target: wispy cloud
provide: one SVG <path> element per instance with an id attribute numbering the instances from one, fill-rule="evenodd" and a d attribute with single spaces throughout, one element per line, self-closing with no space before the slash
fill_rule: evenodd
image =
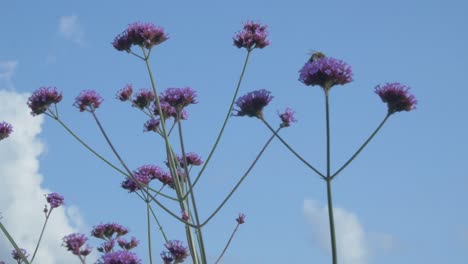
<path id="1" fill-rule="evenodd" d="M 0 61 L 0 87 L 7 90 L 12 90 L 13 88 L 13 83 L 12 78 L 16 68 L 18 64 L 17 61 Z"/>
<path id="2" fill-rule="evenodd" d="M 60 35 L 64 37 L 64 38 L 73 42 L 80 45 L 84 45 L 85 32 L 83 27 L 80 22 L 78 16 L 74 15 L 70 15 L 72 16 L 63 16 L 60 18 L 59 25 L 59 31 Z"/>

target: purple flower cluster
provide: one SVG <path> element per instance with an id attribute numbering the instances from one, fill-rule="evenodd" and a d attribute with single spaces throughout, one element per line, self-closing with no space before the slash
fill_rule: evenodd
<path id="1" fill-rule="evenodd" d="M 161 254 L 161 258 L 163 259 L 164 263 L 170 263 L 174 260 L 174 263 L 182 263 L 189 255 L 188 249 L 184 246 L 183 245 L 181 241 L 176 240 L 167 241 L 169 242 L 164 245 L 166 247 L 167 251 L 163 251 Z"/>
<path id="2" fill-rule="evenodd" d="M 72 252 L 74 255 L 81 256 L 87 256 L 91 252 L 91 248 L 87 244 L 86 247 L 82 248 L 85 244 L 88 239 L 84 234 L 77 233 L 73 233 L 69 235 L 68 235 L 63 238 L 63 246 L 67 248 L 67 250 Z"/>
<path id="3" fill-rule="evenodd" d="M 138 107 L 140 109 L 148 108 L 155 98 L 155 96 L 153 92 L 149 90 L 145 89 L 142 89 L 134 95 L 134 99 L 132 101 L 134 106 Z"/>
<path id="4" fill-rule="evenodd" d="M 94 237 L 107 240 L 112 239 L 115 234 L 116 238 L 124 235 L 128 233 L 129 231 L 128 229 L 116 223 L 107 223 L 105 224 L 101 224 L 93 227 L 91 234 Z"/>
<path id="5" fill-rule="evenodd" d="M 61 206 L 64 202 L 64 197 L 61 195 L 57 193 L 51 193 L 47 195 L 46 199 L 52 209 Z"/>
<path id="6" fill-rule="evenodd" d="M 153 165 L 143 165 L 133 172 L 133 177 L 139 182 L 143 185 L 148 185 L 151 180 L 156 179 L 164 183 L 168 180 L 167 178 L 171 176 L 167 172 L 163 171 L 160 167 Z M 121 187 L 125 189 L 129 190 L 129 192 L 133 192 L 141 189 L 139 185 L 132 179 L 127 179 L 121 183 Z"/>
<path id="7" fill-rule="evenodd" d="M 103 100 L 102 98 L 96 91 L 92 90 L 83 90 L 75 99 L 75 101 L 74 106 L 78 108 L 79 108 L 80 112 L 89 111 L 89 112 L 93 112 L 99 107 Z"/>
<path id="8" fill-rule="evenodd" d="M 165 101 L 160 97 L 160 103 L 162 112 L 165 119 L 168 119 L 172 117 L 175 119 L 179 118 L 178 117 L 176 109 L 167 102 Z M 181 110 L 180 115 L 180 119 L 182 120 L 186 120 L 188 117 L 188 115 L 186 111 L 185 110 Z M 161 116 L 157 105 L 155 104 L 153 104 L 153 114 L 157 116 Z"/>
<path id="9" fill-rule="evenodd" d="M 235 116 L 243 116 L 248 115 L 246 116 L 252 117 L 263 118 L 263 108 L 269 104 L 273 98 L 273 97 L 269 91 L 263 89 L 259 90 L 247 93 L 247 94 L 237 99 L 235 103 L 238 108 L 233 110 L 236 111 Z"/>
<path id="10" fill-rule="evenodd" d="M 337 85 L 343 85 L 352 81 L 352 68 L 346 63 L 344 61 L 328 57 L 324 57 L 316 60 L 311 61 L 306 63 L 300 71 L 300 75 L 299 80 L 307 85 L 317 85 L 321 86 L 325 90 L 329 90 L 332 86 Z"/>
<path id="11" fill-rule="evenodd" d="M 283 127 L 289 127 L 293 122 L 297 122 L 297 120 L 294 116 L 295 113 L 290 107 L 286 108 L 285 112 L 281 113 L 278 113 L 279 116 L 282 122 L 280 126 Z"/>
<path id="12" fill-rule="evenodd" d="M 186 88 L 168 88 L 160 95 L 161 101 L 167 102 L 169 105 L 173 107 L 178 111 L 191 104 L 196 104 L 197 102 L 197 96 L 195 91 L 189 87 L 184 87 Z"/>
<path id="13" fill-rule="evenodd" d="M 151 23 L 142 23 L 138 22 L 129 25 L 127 29 L 125 30 L 114 39 L 113 43 L 113 47 L 119 51 L 125 51 L 130 52 L 131 46 L 135 45 L 150 49 L 154 46 L 160 44 L 168 39 L 167 35 L 162 27 L 158 27 Z"/>
<path id="14" fill-rule="evenodd" d="M 41 87 L 33 93 L 28 99 L 27 105 L 31 109 L 31 113 L 33 116 L 41 114 L 47 111 L 47 110 L 51 104 L 55 104 L 59 103 L 62 99 L 62 93 L 57 92 L 56 87 Z"/>
<path id="15" fill-rule="evenodd" d="M 245 48 L 250 51 L 256 48 L 263 48 L 269 45 L 271 41 L 267 40 L 268 35 L 267 26 L 265 25 L 261 25 L 260 23 L 256 23 L 252 21 L 248 21 L 248 22 L 244 24 L 242 31 L 236 33 L 233 39 L 234 45 L 239 48 Z"/>
<path id="16" fill-rule="evenodd" d="M 13 126 L 10 124 L 6 122 L 1 122 L 0 125 L 0 140 L 2 140 L 10 136 L 10 135 L 13 131 Z"/>
<path id="17" fill-rule="evenodd" d="M 107 253 L 113 251 L 115 244 L 115 239 L 109 239 L 111 240 L 104 241 L 99 248 L 98 246 L 97 249 L 100 253 L 101 252 Z"/>
<path id="18" fill-rule="evenodd" d="M 121 250 L 121 251 L 110 252 L 105 254 L 98 260 L 97 264 L 139 264 L 142 262 L 141 261 L 135 253 L 128 251 Z"/>
<path id="19" fill-rule="evenodd" d="M 15 248 L 11 253 L 12 258 L 18 262 L 18 263 L 22 263 L 23 261 L 22 257 L 21 259 L 21 255 Z M 22 254 L 26 259 L 27 257 L 28 259 L 29 255 L 25 249 L 20 248 L 20 250 Z"/>
<path id="20" fill-rule="evenodd" d="M 138 246 L 139 242 L 135 237 L 132 237 L 130 241 L 128 241 L 123 238 L 119 238 L 117 241 L 119 246 L 123 249 L 127 251 L 132 249 Z"/>
<path id="21" fill-rule="evenodd" d="M 186 158 L 188 166 L 198 166 L 202 164 L 203 164 L 203 162 L 198 154 L 191 152 L 186 154 Z M 185 165 L 183 157 L 177 157 L 181 167 L 185 167 Z"/>
<path id="22" fill-rule="evenodd" d="M 125 101 L 130 100 L 131 96 L 133 92 L 133 88 L 131 84 L 127 84 L 126 86 L 117 92 L 116 97 L 118 99 L 121 101 Z"/>
<path id="23" fill-rule="evenodd" d="M 241 213 L 240 212 L 238 218 L 236 218 L 237 223 L 240 225 L 240 224 L 244 224 L 245 222 L 245 214 Z"/>
<path id="24" fill-rule="evenodd" d="M 158 129 L 160 124 L 160 120 L 158 119 L 153 119 L 153 118 L 149 120 L 144 124 L 144 132 L 148 132 L 152 131 L 154 132 L 158 132 Z"/>
<path id="25" fill-rule="evenodd" d="M 409 93 L 410 87 L 396 82 L 394 83 L 388 83 L 383 86 L 379 85 L 375 87 L 375 92 L 379 95 L 383 102 L 387 103 L 388 109 L 388 113 L 391 114 L 402 111 L 410 111 L 416 108 L 417 101 L 413 95 Z"/>

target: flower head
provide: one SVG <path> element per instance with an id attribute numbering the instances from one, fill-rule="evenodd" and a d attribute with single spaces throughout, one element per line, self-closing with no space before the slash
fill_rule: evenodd
<path id="1" fill-rule="evenodd" d="M 233 114 L 236 116 L 245 116 L 263 118 L 263 108 L 269 104 L 273 97 L 269 91 L 263 89 L 259 90 L 247 93 L 247 94 L 237 99 L 235 103 L 239 109 L 234 109 L 237 113 Z"/>
<path id="2" fill-rule="evenodd" d="M 98 260 L 97 264 L 139 264 L 142 262 L 141 261 L 135 253 L 128 251 L 121 250 L 121 251 L 110 252 L 105 254 Z"/>
<path id="3" fill-rule="evenodd" d="M 135 237 L 132 237 L 130 241 L 128 241 L 123 238 L 119 238 L 117 241 L 119 246 L 123 249 L 127 251 L 132 249 L 138 246 L 139 242 Z"/>
<path id="4" fill-rule="evenodd" d="M 181 241 L 176 240 L 173 240 L 169 241 L 164 245 L 172 257 L 174 262 L 177 263 L 181 263 L 187 258 L 189 254 L 188 249 L 184 246 L 183 245 Z M 168 254 L 164 252 L 160 254 L 162 255 L 160 256 L 164 256 L 168 255 Z"/>
<path id="5" fill-rule="evenodd" d="M 28 99 L 27 105 L 31 109 L 31 113 L 33 116 L 41 114 L 47 111 L 47 110 L 51 104 L 55 104 L 59 103 L 62 99 L 62 93 L 57 91 L 56 87 L 41 87 L 33 93 Z"/>
<path id="6" fill-rule="evenodd" d="M 107 240 L 102 243 L 102 246 L 97 248 L 98 251 L 101 252 L 107 253 L 113 251 L 115 244 L 115 239 L 109 239 L 111 240 Z"/>
<path id="7" fill-rule="evenodd" d="M 164 91 L 161 96 L 160 95 L 161 100 L 166 102 L 177 110 L 180 110 L 185 107 L 191 104 L 196 104 L 197 102 L 197 96 L 195 91 L 189 87 L 184 87 L 186 88 L 169 88 Z"/>
<path id="8" fill-rule="evenodd" d="M 261 25 L 260 23 L 256 23 L 252 21 L 248 21 L 248 22 L 244 24 L 242 31 L 236 33 L 233 39 L 234 45 L 240 48 L 245 48 L 250 51 L 256 48 L 263 48 L 269 45 L 271 41 L 267 40 L 268 35 L 267 26 L 265 25 Z"/>
<path id="9" fill-rule="evenodd" d="M 22 257 L 21 259 L 21 255 L 15 248 L 11 253 L 11 255 L 13 259 L 18 261 L 18 263 L 22 263 L 23 261 Z M 22 254 L 25 258 L 28 258 L 29 255 L 25 249 L 21 248 L 20 249 L 20 250 Z"/>
<path id="10" fill-rule="evenodd" d="M 153 119 L 153 118 L 149 120 L 144 124 L 144 132 L 148 132 L 152 131 L 154 132 L 158 132 L 158 128 L 160 124 L 160 120 L 158 119 Z"/>
<path id="11" fill-rule="evenodd" d="M 133 104 L 135 106 L 141 109 L 147 108 L 151 103 L 154 100 L 155 96 L 153 92 L 149 90 L 141 89 L 139 92 L 134 95 Z"/>
<path id="12" fill-rule="evenodd" d="M 6 122 L 0 122 L 0 140 L 2 140 L 8 137 L 13 131 L 13 126 L 10 124 Z"/>
<path id="13" fill-rule="evenodd" d="M 413 95 L 409 93 L 410 87 L 396 82 L 394 83 L 388 83 L 383 86 L 379 85 L 375 87 L 375 92 L 379 95 L 383 102 L 387 103 L 388 109 L 388 113 L 391 114 L 402 111 L 410 111 L 416 108 L 417 101 Z"/>
<path id="14" fill-rule="evenodd" d="M 61 206 L 64 202 L 64 197 L 61 195 L 57 193 L 51 193 L 47 195 L 46 199 L 52 209 Z"/>
<path id="15" fill-rule="evenodd" d="M 125 87 L 118 91 L 117 95 L 116 93 L 116 98 L 120 100 L 121 101 L 126 101 L 130 100 L 130 98 L 133 92 L 133 89 L 131 84 L 127 84 Z"/>
<path id="16" fill-rule="evenodd" d="M 191 152 L 186 154 L 186 158 L 188 166 L 194 165 L 192 166 L 198 166 L 202 164 L 203 164 L 203 162 L 198 154 Z M 178 157 L 178 160 L 181 166 L 184 167 L 185 167 L 184 161 L 183 157 Z"/>
<path id="17" fill-rule="evenodd" d="M 91 247 L 87 246 L 83 248 L 82 247 L 86 242 L 89 239 L 83 234 L 77 233 L 73 233 L 69 235 L 68 235 L 63 238 L 63 246 L 67 248 L 67 250 L 72 252 L 72 254 L 79 256 L 85 256 L 89 254 L 91 251 Z"/>
<path id="18" fill-rule="evenodd" d="M 105 224 L 101 224 L 93 227 L 91 234 L 94 237 L 107 240 L 113 238 L 114 235 L 116 235 L 116 238 L 124 235 L 128 233 L 129 231 L 128 229 L 116 223 L 107 223 Z"/>
<path id="19" fill-rule="evenodd" d="M 300 71 L 300 75 L 299 80 L 307 85 L 317 85 L 321 86 L 325 90 L 329 90 L 332 86 L 337 85 L 342 85 L 348 83 L 352 81 L 352 68 L 346 63 L 344 61 L 328 57 L 324 57 L 319 59 L 307 62 Z"/>
<path id="20" fill-rule="evenodd" d="M 99 107 L 103 100 L 102 98 L 96 91 L 92 90 L 83 90 L 80 94 L 80 95 L 76 97 L 74 105 L 75 106 L 82 112 L 86 111 L 93 112 Z"/>
<path id="21" fill-rule="evenodd" d="M 176 120 L 178 118 L 176 109 L 167 102 L 165 101 L 160 97 L 160 103 L 162 112 L 165 119 L 168 119 L 172 117 Z M 157 104 L 153 104 L 153 114 L 157 116 L 161 116 Z M 181 120 L 185 120 L 189 117 L 188 116 L 187 112 L 183 109 L 180 113 L 180 118 Z"/>
<path id="22" fill-rule="evenodd" d="M 156 45 L 160 44 L 168 39 L 167 35 L 162 27 L 158 27 L 151 23 L 142 23 L 138 22 L 129 25 L 127 29 L 117 36 L 112 43 L 115 49 L 119 51 L 125 51 L 130 52 L 131 46 L 136 45 L 149 49 Z"/>
<path id="23" fill-rule="evenodd" d="M 285 112 L 281 113 L 278 113 L 279 116 L 282 122 L 280 126 L 283 127 L 289 127 L 293 122 L 297 122 L 297 120 L 294 116 L 295 113 L 290 107 L 286 108 Z"/>
<path id="24" fill-rule="evenodd" d="M 245 214 L 241 213 L 240 212 L 238 218 L 236 218 L 237 223 L 240 225 L 240 224 L 244 224 L 245 222 Z"/>
<path id="25" fill-rule="evenodd" d="M 171 264 L 174 259 L 174 257 L 171 253 L 167 251 L 163 251 L 160 255 L 163 261 L 163 264 Z"/>

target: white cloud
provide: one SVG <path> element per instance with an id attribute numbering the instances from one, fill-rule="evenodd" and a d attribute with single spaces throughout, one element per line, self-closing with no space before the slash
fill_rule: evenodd
<path id="1" fill-rule="evenodd" d="M 74 15 L 70 15 L 72 16 L 63 16 L 60 18 L 59 25 L 59 31 L 60 35 L 64 37 L 65 39 L 70 40 L 77 44 L 82 45 L 84 44 L 84 38 L 85 34 L 84 29 L 80 23 L 78 16 Z"/>
<path id="2" fill-rule="evenodd" d="M 46 202 L 44 195 L 52 192 L 42 187 L 43 177 L 39 172 L 39 164 L 38 157 L 44 151 L 44 146 L 38 138 L 43 121 L 43 116 L 32 117 L 26 104 L 28 95 L 4 90 L 0 86 L 0 121 L 5 121 L 13 125 L 13 132 L 10 137 L 0 141 L 0 210 L 3 224 L 21 247 L 27 249 L 30 254 L 33 252 L 40 232 L 45 219 L 43 209 Z M 68 206 L 62 206 L 53 210 L 53 211 L 34 263 L 60 264 L 65 263 L 80 263 L 77 257 L 68 252 L 61 246 L 63 236 L 80 230 L 83 223 L 81 215 L 76 207 Z M 3 234 L 0 231 L 0 259 L 10 263 L 12 259 L 10 253 L 13 248 Z"/>
<path id="3" fill-rule="evenodd" d="M 343 209 L 338 207 L 334 207 L 335 226 L 338 252 L 338 259 L 341 264 L 369 264 L 370 252 L 365 232 L 356 215 Z M 328 211 L 328 206 L 320 206 L 316 200 L 305 199 L 303 206 L 303 211 L 308 221 L 311 226 L 313 239 L 322 249 L 330 253 L 331 252 L 330 245 Z"/>
<path id="4" fill-rule="evenodd" d="M 0 61 L 0 86 L 4 89 L 11 90 L 13 89 L 13 85 L 12 78 L 18 63 L 15 61 Z"/>

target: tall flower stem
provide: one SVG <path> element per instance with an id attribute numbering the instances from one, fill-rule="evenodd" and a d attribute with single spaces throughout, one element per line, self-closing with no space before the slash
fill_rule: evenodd
<path id="1" fill-rule="evenodd" d="M 38 241 L 36 245 L 36 247 L 30 261 L 30 263 L 32 263 L 36 255 L 40 244 L 48 221 L 50 215 L 53 210 L 53 208 L 51 208 L 51 210 L 47 213 L 45 221 L 40 234 Z"/>
<path id="2" fill-rule="evenodd" d="M 16 243 L 12 237 L 4 226 L 0 220 L 0 229 L 5 235 L 9 241 L 12 246 L 13 246 L 20 257 L 25 264 L 30 264 L 30 263 L 22 252 L 21 250 Z"/>
<path id="3" fill-rule="evenodd" d="M 146 200 L 146 207 L 147 223 L 147 227 L 148 245 L 148 249 L 149 259 L 151 264 L 153 263 L 152 258 L 152 254 L 151 237 L 151 224 L 150 213 L 150 209 L 149 200 Z"/>
<path id="4" fill-rule="evenodd" d="M 239 223 L 238 223 L 235 228 L 230 237 L 228 241 L 220 255 L 215 262 L 215 264 L 218 264 L 221 260 L 228 248 L 238 229 L 240 225 Z"/>
<path id="5" fill-rule="evenodd" d="M 332 197 L 331 182 L 332 179 L 331 174 L 331 161 L 330 156 L 331 158 L 330 139 L 330 125 L 329 102 L 329 95 L 328 93 L 329 89 L 325 88 L 325 94 L 326 116 L 326 152 L 327 158 L 326 156 L 327 166 L 327 172 L 326 176 L 327 192 L 328 210 L 329 216 L 330 234 L 331 240 L 332 258 L 333 264 L 338 264 L 337 255 L 336 240 L 334 220 L 333 211 Z"/>

